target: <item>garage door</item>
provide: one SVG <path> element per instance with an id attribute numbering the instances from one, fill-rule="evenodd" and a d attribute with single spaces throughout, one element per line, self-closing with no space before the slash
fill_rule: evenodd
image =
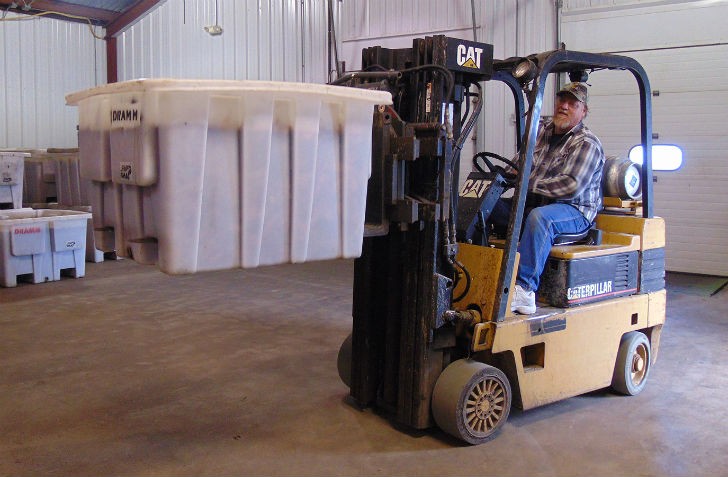
<path id="1" fill-rule="evenodd" d="M 725 1 L 710 5 L 701 1 L 702 7 L 686 22 L 684 6 L 661 7 L 652 12 L 642 9 L 611 9 L 589 14 L 585 12 L 565 16 L 563 26 L 564 41 L 569 49 L 592 51 L 615 51 L 614 44 L 626 48 L 618 52 L 635 58 L 644 66 L 650 78 L 653 91 L 653 127 L 656 144 L 675 144 L 684 152 L 683 167 L 673 172 L 655 171 L 654 196 L 655 214 L 665 218 L 667 226 L 666 268 L 671 271 L 728 276 L 728 136 L 725 131 L 728 124 L 728 83 L 724 80 L 728 69 L 728 44 L 721 41 L 722 32 L 716 31 L 711 39 L 710 34 L 711 17 L 726 18 L 727 8 Z M 587 123 L 602 138 L 607 154 L 626 156 L 630 147 L 639 141 L 638 94 L 634 82 L 628 73 L 595 73 L 589 80 L 593 86 Z M 641 38 L 645 30 L 650 32 L 650 39 Z M 599 31 L 599 35 L 585 35 L 586 31 Z M 687 40 L 691 29 L 695 31 L 692 40 Z M 705 21 L 694 21 L 696 17 L 704 17 Z M 638 48 L 640 42 L 650 47 Z M 637 27 L 640 33 L 631 33 Z"/>

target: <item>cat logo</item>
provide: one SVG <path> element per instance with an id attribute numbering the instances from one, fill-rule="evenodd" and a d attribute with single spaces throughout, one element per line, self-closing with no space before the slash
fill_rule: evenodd
<path id="1" fill-rule="evenodd" d="M 466 46 L 460 43 L 457 48 L 457 65 L 467 68 L 480 69 L 481 65 L 481 56 L 483 49 L 478 47 L 470 46 Z"/>
<path id="2" fill-rule="evenodd" d="M 480 198 L 483 194 L 487 187 L 490 182 L 482 179 L 467 179 L 463 185 L 459 195 L 460 197 L 475 198 Z"/>

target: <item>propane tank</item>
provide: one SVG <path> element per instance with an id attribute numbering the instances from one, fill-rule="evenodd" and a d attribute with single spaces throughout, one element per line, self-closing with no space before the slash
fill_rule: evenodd
<path id="1" fill-rule="evenodd" d="M 602 179 L 602 188 L 604 197 L 617 197 L 624 200 L 639 200 L 642 194 L 641 185 L 641 171 L 639 166 L 627 158 L 623 158 L 614 156 L 608 156 L 605 161 Z"/>

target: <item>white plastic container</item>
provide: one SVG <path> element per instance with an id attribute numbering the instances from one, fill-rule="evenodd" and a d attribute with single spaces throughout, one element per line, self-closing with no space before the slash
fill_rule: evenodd
<path id="1" fill-rule="evenodd" d="M 43 164 L 39 160 L 28 157 L 24 162 L 24 179 L 23 202 L 28 204 L 33 203 L 40 203 L 47 202 L 49 198 L 55 196 L 55 190 L 51 195 L 43 179 Z"/>
<path id="2" fill-rule="evenodd" d="M 0 205 L 9 205 L 13 209 L 18 209 L 22 207 L 23 195 L 24 159 L 30 154 L 26 153 L 11 151 L 2 151 L 0 154 Z"/>
<path id="3" fill-rule="evenodd" d="M 0 211 L 0 286 L 13 287 L 17 285 L 17 276 L 22 275 L 31 275 L 32 284 L 60 280 L 61 271 L 67 271 L 72 277 L 79 278 L 85 276 L 85 255 L 87 222 L 91 217 L 90 213 L 76 211 L 19 209 Z"/>
<path id="4" fill-rule="evenodd" d="M 45 149 L 26 150 L 25 169 L 23 195 L 23 204 L 34 209 L 45 209 L 68 210 L 87 212 L 93 212 L 87 195 L 92 181 L 80 179 L 78 148 L 49 148 Z M 97 263 L 104 260 L 104 252 L 96 248 L 93 220 L 89 218 L 87 227 L 86 250 L 86 261 Z M 113 252 L 113 239 L 111 248 Z"/>
<path id="5" fill-rule="evenodd" d="M 48 149 L 30 151 L 30 157 L 25 159 L 24 195 L 23 199 L 25 203 L 47 203 L 54 202 L 68 206 L 90 205 L 87 199 L 83 196 L 84 190 L 81 183 L 79 168 L 79 154 L 77 149 Z"/>
<path id="6" fill-rule="evenodd" d="M 43 150 L 37 150 L 31 152 L 25 160 L 24 193 L 23 198 L 25 203 L 37 203 L 54 202 L 57 200 L 56 179 L 56 166 L 52 159 L 54 157 Z"/>
<path id="7" fill-rule="evenodd" d="M 133 254 L 145 261 L 157 256 L 159 269 L 172 274 L 198 271 L 360 256 L 363 237 L 366 187 L 370 172 L 372 112 L 375 105 L 391 104 L 390 93 L 324 85 L 257 81 L 137 80 L 107 85 L 66 96 L 67 104 L 79 106 L 80 176 L 98 183 L 113 182 L 116 252 L 123 256 Z"/>
<path id="8" fill-rule="evenodd" d="M 55 175 L 56 195 L 58 204 L 70 206 L 86 206 L 90 205 L 86 197 L 83 196 L 84 189 L 81 184 L 78 152 L 49 153 L 49 157 L 52 162 Z"/>
<path id="9" fill-rule="evenodd" d="M 90 205 L 93 216 L 92 218 L 91 231 L 94 236 L 95 248 L 105 253 L 109 253 L 116 252 L 115 237 L 116 213 L 116 198 L 117 194 L 114 188 L 120 188 L 121 186 L 110 181 L 106 182 L 102 182 L 85 179 L 81 179 L 82 197 L 84 197 Z"/>
<path id="10" fill-rule="evenodd" d="M 37 209 L 67 210 L 85 212 L 89 213 L 89 217 L 87 221 L 86 234 L 86 262 L 99 263 L 104 261 L 104 251 L 98 248 L 96 244 L 93 221 L 93 211 L 91 206 L 87 205 L 86 206 L 78 205 L 71 206 L 67 205 L 62 205 L 55 203 L 40 203 L 36 204 L 26 204 L 29 208 Z"/>

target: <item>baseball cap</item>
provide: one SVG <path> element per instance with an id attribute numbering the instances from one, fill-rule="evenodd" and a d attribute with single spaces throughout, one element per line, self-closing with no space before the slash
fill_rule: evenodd
<path id="1" fill-rule="evenodd" d="M 586 83 L 580 82 L 572 82 L 565 85 L 561 88 L 557 94 L 557 96 L 568 93 L 574 96 L 578 100 L 584 103 L 588 103 L 588 92 Z"/>

